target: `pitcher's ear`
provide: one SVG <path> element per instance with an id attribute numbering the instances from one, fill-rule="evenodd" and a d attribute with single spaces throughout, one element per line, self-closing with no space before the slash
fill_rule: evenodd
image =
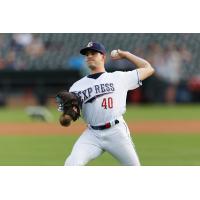
<path id="1" fill-rule="evenodd" d="M 105 62 L 106 60 L 106 54 L 102 54 L 104 59 Z"/>

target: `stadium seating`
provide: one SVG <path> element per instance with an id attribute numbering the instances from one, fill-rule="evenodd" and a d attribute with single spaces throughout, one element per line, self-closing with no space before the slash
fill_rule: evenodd
<path id="1" fill-rule="evenodd" d="M 198 73 L 200 70 L 200 60 L 198 57 L 198 52 L 200 52 L 200 34 L 163 34 L 155 33 L 157 34 L 143 33 L 139 34 L 127 33 L 68 33 L 39 33 L 35 34 L 32 34 L 33 38 L 39 39 L 45 50 L 38 56 L 33 57 L 28 54 L 26 47 L 18 48 L 13 42 L 14 34 L 0 34 L 0 57 L 5 61 L 5 67 L 0 68 L 6 70 L 7 68 L 6 64 L 8 55 L 12 49 L 15 53 L 15 57 L 14 64 L 8 65 L 10 68 L 18 70 L 40 70 L 47 69 L 51 70 L 58 69 L 67 69 L 67 61 L 70 57 L 79 55 L 79 50 L 90 41 L 98 41 L 104 44 L 108 52 L 108 53 L 113 49 L 119 48 L 134 52 L 138 48 L 142 49 L 145 56 L 150 50 L 149 45 L 153 43 L 157 43 L 163 48 L 173 42 L 178 48 L 184 44 L 187 48 L 187 50 L 191 53 L 192 57 L 191 61 L 188 63 L 183 63 L 182 69 L 184 73 L 183 77 L 187 78 L 194 74 Z M 107 60 L 110 68 L 114 68 L 116 63 L 112 63 L 108 58 Z"/>

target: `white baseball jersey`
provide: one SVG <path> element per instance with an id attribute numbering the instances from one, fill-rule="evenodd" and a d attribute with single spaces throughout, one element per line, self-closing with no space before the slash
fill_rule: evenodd
<path id="1" fill-rule="evenodd" d="M 74 146 L 71 153 L 66 160 L 65 165 L 68 166 L 74 166 L 86 165 L 90 161 L 100 156 L 103 152 L 107 151 L 123 165 L 131 165 L 138 166 L 140 163 L 132 141 L 128 127 L 122 116 L 126 109 L 126 103 L 127 91 L 137 88 L 142 84 L 139 78 L 137 70 L 126 72 L 119 72 L 108 73 L 106 72 L 89 75 L 74 83 L 70 89 L 70 92 L 75 92 L 82 98 L 82 117 L 89 125 L 77 141 Z M 114 123 L 108 128 L 96 130 L 91 126 L 104 126 L 107 124 L 117 120 L 118 124 Z"/>
<path id="2" fill-rule="evenodd" d="M 142 84 L 139 78 L 137 70 L 126 72 L 121 72 L 119 71 L 111 73 L 106 72 L 93 75 L 86 76 L 73 84 L 69 91 L 77 93 L 81 97 L 82 103 L 82 116 L 86 123 L 95 126 L 101 125 L 116 119 L 120 117 L 125 113 L 126 109 L 126 103 L 127 91 L 134 89 L 138 87 Z"/>

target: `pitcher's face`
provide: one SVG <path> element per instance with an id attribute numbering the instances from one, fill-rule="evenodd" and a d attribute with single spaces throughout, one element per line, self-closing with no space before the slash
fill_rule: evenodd
<path id="1" fill-rule="evenodd" d="M 85 55 L 86 61 L 87 64 L 90 69 L 94 69 L 103 65 L 104 65 L 105 59 L 105 55 L 102 54 L 96 51 L 90 50 L 88 51 L 87 51 Z"/>

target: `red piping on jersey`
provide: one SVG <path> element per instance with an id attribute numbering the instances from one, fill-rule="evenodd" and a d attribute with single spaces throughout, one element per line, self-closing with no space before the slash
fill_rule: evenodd
<path id="1" fill-rule="evenodd" d="M 106 128 L 110 128 L 111 126 L 110 122 L 108 123 L 106 123 L 105 126 Z"/>

